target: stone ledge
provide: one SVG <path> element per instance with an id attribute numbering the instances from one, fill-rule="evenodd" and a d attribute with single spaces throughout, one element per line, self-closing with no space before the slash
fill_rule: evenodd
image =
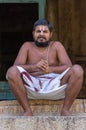
<path id="1" fill-rule="evenodd" d="M 63 104 L 63 100 L 51 101 L 53 100 L 30 100 L 29 103 L 34 115 L 41 115 L 41 114 L 45 115 L 49 114 L 50 115 L 59 115 Z M 21 112 L 22 114 L 23 110 L 22 108 L 16 100 L 12 100 L 10 101 L 0 101 L 0 114 L 11 115 L 9 114 L 14 115 L 20 115 Z M 86 99 L 76 99 L 73 104 L 71 108 L 71 112 L 74 114 L 86 113 Z"/>
<path id="2" fill-rule="evenodd" d="M 26 117 L 12 116 L 14 117 L 9 116 L 5 117 L 7 116 L 0 116 L 0 130 L 86 130 L 86 116 L 77 116 L 79 117 L 73 116 L 65 117 L 61 116 L 63 117 L 59 116 L 40 116 L 30 117 Z"/>

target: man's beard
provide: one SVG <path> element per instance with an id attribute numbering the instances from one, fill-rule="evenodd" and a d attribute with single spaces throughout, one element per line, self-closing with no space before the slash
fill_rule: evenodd
<path id="1" fill-rule="evenodd" d="M 38 47 L 47 47 L 49 45 L 49 41 L 45 42 L 41 42 L 35 41 L 35 45 Z"/>

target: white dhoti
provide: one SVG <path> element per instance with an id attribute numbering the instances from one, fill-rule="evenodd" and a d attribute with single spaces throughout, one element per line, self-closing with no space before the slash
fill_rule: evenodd
<path id="1" fill-rule="evenodd" d="M 37 76 L 35 77 L 30 75 L 26 70 L 21 67 L 17 66 L 18 69 L 21 74 L 22 78 L 23 78 L 24 84 L 27 90 L 27 95 L 29 99 L 48 99 L 52 100 L 63 99 L 65 96 L 65 90 L 67 86 L 67 84 L 65 84 L 61 86 L 60 85 L 60 81 L 70 68 L 69 68 L 62 73 L 61 74 L 51 73 L 43 75 Z"/>

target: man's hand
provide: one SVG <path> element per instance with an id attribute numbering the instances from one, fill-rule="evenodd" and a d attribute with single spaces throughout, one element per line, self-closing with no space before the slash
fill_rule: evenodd
<path id="1" fill-rule="evenodd" d="M 47 60 L 43 60 L 43 59 L 37 63 L 37 68 L 41 69 L 43 71 L 48 73 L 49 72 L 49 68 L 48 61 Z"/>

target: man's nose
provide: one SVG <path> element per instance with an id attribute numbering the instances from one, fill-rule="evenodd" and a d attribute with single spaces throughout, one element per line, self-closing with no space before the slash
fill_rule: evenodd
<path id="1" fill-rule="evenodd" d="M 39 33 L 42 35 L 45 33 L 42 31 Z"/>

